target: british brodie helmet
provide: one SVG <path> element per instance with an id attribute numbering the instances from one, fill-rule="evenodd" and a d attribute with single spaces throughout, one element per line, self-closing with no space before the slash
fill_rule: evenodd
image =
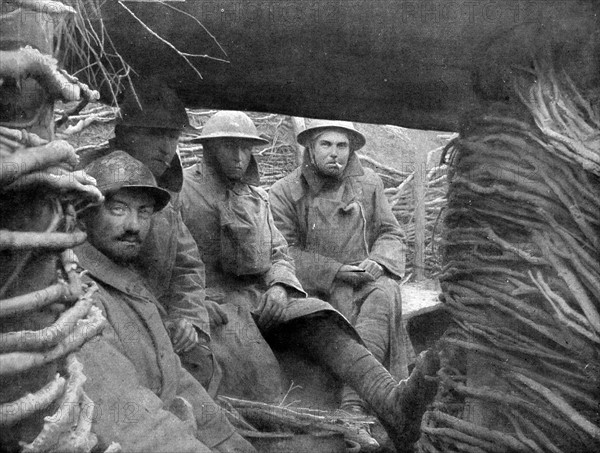
<path id="1" fill-rule="evenodd" d="M 199 137 L 194 139 L 195 142 L 203 143 L 212 139 L 221 138 L 234 138 L 245 139 L 254 142 L 254 145 L 267 144 L 269 141 L 259 136 L 255 125 L 249 116 L 242 112 L 236 111 L 219 111 L 210 118 L 203 127 L 202 133 Z"/>
<path id="2" fill-rule="evenodd" d="M 355 128 L 352 122 L 335 120 L 313 120 L 306 129 L 300 132 L 297 136 L 297 142 L 304 147 L 308 147 L 309 142 L 316 132 L 323 131 L 327 129 L 340 129 L 348 134 L 351 142 L 352 148 L 355 151 L 363 147 L 366 143 L 366 139 L 364 135 Z"/>

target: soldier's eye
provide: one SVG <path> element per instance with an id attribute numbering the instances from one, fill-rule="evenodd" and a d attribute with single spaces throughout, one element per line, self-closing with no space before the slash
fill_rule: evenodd
<path id="1" fill-rule="evenodd" d="M 110 212 L 116 215 L 121 215 L 126 213 L 127 212 L 127 208 L 125 205 L 119 204 L 114 204 L 109 207 Z"/>

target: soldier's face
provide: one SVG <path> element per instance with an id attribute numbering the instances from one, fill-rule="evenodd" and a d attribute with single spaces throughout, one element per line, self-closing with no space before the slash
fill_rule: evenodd
<path id="1" fill-rule="evenodd" d="M 313 141 L 311 151 L 314 163 L 321 174 L 328 176 L 337 177 L 342 174 L 347 165 L 350 153 L 350 143 L 346 134 L 342 132 L 334 130 L 326 130 Z"/>
<path id="2" fill-rule="evenodd" d="M 180 131 L 175 129 L 159 128 L 127 127 L 120 132 L 119 142 L 126 147 L 125 151 L 133 157 L 146 165 L 157 179 L 161 177 L 166 170 L 170 165 L 177 149 L 178 142 L 180 135 Z"/>
<path id="3" fill-rule="evenodd" d="M 138 256 L 142 245 L 150 230 L 155 203 L 153 198 L 141 189 L 126 188 L 117 192 L 108 199 L 92 214 L 85 218 L 86 231 L 88 236 L 88 241 L 97 249 L 116 262 L 130 262 Z"/>
<path id="4" fill-rule="evenodd" d="M 243 177 L 247 170 L 252 156 L 252 149 L 254 145 L 252 141 L 244 139 L 228 138 L 221 138 L 213 140 L 210 146 L 213 152 L 222 172 L 231 180 L 239 180 Z"/>

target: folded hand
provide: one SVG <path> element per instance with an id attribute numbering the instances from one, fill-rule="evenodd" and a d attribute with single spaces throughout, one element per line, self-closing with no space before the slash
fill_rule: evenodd
<path id="1" fill-rule="evenodd" d="M 193 348 L 199 341 L 198 334 L 191 321 L 185 318 L 180 318 L 178 319 L 165 321 L 165 325 L 169 333 L 174 349 L 176 353 L 185 352 Z"/>
<path id="2" fill-rule="evenodd" d="M 336 274 L 336 278 L 344 282 L 349 284 L 354 287 L 359 287 L 366 283 L 374 281 L 375 279 L 371 274 L 364 269 L 358 266 L 350 265 L 342 265 Z"/>
<path id="3" fill-rule="evenodd" d="M 382 276 L 384 272 L 383 267 L 375 261 L 367 258 L 357 266 L 363 269 L 372 276 L 375 281 Z"/>
<path id="4" fill-rule="evenodd" d="M 259 327 L 267 329 L 273 325 L 283 320 L 284 311 L 288 303 L 288 297 L 287 290 L 281 285 L 275 284 L 264 293 L 256 313 L 259 317 L 258 322 Z"/>

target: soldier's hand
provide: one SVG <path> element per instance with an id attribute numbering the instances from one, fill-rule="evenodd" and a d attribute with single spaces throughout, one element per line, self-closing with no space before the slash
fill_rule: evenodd
<path id="1" fill-rule="evenodd" d="M 364 269 L 358 266 L 350 265 L 342 265 L 336 274 L 336 278 L 355 287 L 359 287 L 366 283 L 374 281 L 375 279 L 371 274 Z"/>
<path id="2" fill-rule="evenodd" d="M 264 328 L 268 328 L 275 324 L 283 319 L 284 310 L 288 303 L 288 297 L 287 290 L 281 285 L 275 284 L 264 293 L 258 308 L 256 311 L 259 317 L 258 322 L 259 327 Z"/>
<path id="3" fill-rule="evenodd" d="M 176 353 L 185 352 L 193 348 L 199 341 L 198 334 L 192 323 L 187 318 L 180 318 L 178 319 L 165 321 L 165 325 L 169 333 L 174 349 Z"/>
<path id="4" fill-rule="evenodd" d="M 383 267 L 375 261 L 368 258 L 362 262 L 357 266 L 363 269 L 372 276 L 375 281 L 383 275 L 384 271 Z"/>
<path id="5" fill-rule="evenodd" d="M 210 324 L 213 326 L 218 326 L 223 325 L 228 323 L 228 317 L 225 311 L 221 308 L 219 304 L 213 301 L 205 300 L 204 304 L 207 310 L 209 316 Z"/>

